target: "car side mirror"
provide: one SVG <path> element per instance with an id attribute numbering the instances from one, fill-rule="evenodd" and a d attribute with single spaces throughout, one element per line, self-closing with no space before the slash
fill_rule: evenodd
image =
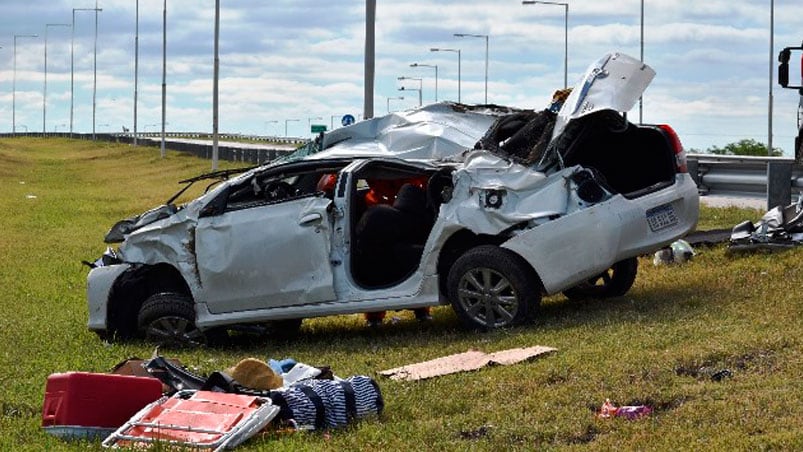
<path id="1" fill-rule="evenodd" d="M 778 59 L 779 64 L 778 67 L 778 83 L 782 88 L 799 89 L 803 94 L 803 85 L 790 86 L 789 81 L 789 62 L 792 50 L 803 50 L 803 46 L 799 47 L 786 47 L 779 52 Z M 801 61 L 801 77 L 803 80 L 803 58 Z"/>
<path id="2" fill-rule="evenodd" d="M 788 63 L 789 61 L 791 52 L 789 48 L 784 48 L 779 54 L 778 61 L 779 59 L 778 74 L 778 84 L 785 89 L 788 85 L 789 79 L 789 73 L 788 75 L 789 67 Z"/>

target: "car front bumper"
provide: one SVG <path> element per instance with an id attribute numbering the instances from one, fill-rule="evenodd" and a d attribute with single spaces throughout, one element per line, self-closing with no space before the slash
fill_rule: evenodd
<path id="1" fill-rule="evenodd" d="M 109 296 L 112 288 L 115 282 L 120 275 L 132 266 L 129 264 L 115 264 L 115 265 L 95 267 L 90 272 L 87 278 L 87 295 L 89 315 L 88 328 L 93 331 L 99 332 L 108 330 L 108 310 Z"/>

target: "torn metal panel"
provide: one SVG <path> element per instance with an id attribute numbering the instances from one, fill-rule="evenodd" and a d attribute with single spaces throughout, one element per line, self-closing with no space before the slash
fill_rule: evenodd
<path id="1" fill-rule="evenodd" d="M 777 206 L 766 212 L 758 222 L 754 223 L 746 221 L 734 226 L 730 236 L 729 251 L 749 251 L 758 249 L 781 250 L 800 245 L 803 241 L 803 197 L 798 202 L 783 207 Z"/>

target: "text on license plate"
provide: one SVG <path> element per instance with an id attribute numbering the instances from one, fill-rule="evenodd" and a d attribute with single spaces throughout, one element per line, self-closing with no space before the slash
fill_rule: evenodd
<path id="1" fill-rule="evenodd" d="M 678 220 L 674 208 L 671 204 L 665 204 L 647 210 L 646 215 L 647 221 L 652 232 L 656 232 L 678 224 Z"/>

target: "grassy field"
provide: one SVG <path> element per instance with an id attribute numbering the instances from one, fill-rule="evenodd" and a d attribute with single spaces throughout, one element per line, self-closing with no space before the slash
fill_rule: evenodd
<path id="1" fill-rule="evenodd" d="M 710 248 L 698 248 L 694 261 L 678 266 L 653 266 L 649 256 L 641 257 L 639 277 L 628 295 L 615 299 L 572 302 L 559 295 L 547 298 L 535 325 L 484 334 L 464 332 L 448 306 L 435 309 L 433 322 L 419 325 L 409 313 L 394 313 L 400 320 L 370 331 L 356 315 L 305 321 L 299 339 L 288 343 L 244 339 L 221 348 L 163 352 L 202 373 L 225 369 L 243 358 L 292 358 L 313 365 L 329 365 L 340 376 L 363 374 L 377 377 L 387 405 L 383 416 L 325 434 L 265 434 L 237 448 L 245 450 L 803 450 L 803 304 L 797 291 L 803 284 L 800 248 L 777 254 L 729 255 L 723 245 Z M 104 372 L 128 356 L 150 357 L 153 347 L 141 342 L 106 344 L 86 329 L 85 283 L 87 270 L 79 261 L 95 259 L 105 247 L 101 239 L 113 222 L 161 203 L 180 186 L 175 181 L 209 170 L 210 162 L 173 153 L 161 160 L 157 150 L 94 142 L 30 139 L 0 139 L 0 265 L 0 409 L 0 450 L 98 450 L 100 444 L 68 443 L 46 435 L 40 427 L 45 381 L 51 373 L 74 370 Z M 559 352 L 526 363 L 452 375 L 419 382 L 395 382 L 375 375 L 380 370 L 476 348 L 488 352 L 533 345 L 555 346 Z M 699 229 L 729 228 L 740 221 L 758 219 L 763 211 L 703 208 Z M 634 421 L 595 418 L 594 412 L 607 397 L 617 404 L 647 404 L 655 410 L 649 417 Z M 733 376 L 715 382 L 710 375 L 727 368 Z"/>

